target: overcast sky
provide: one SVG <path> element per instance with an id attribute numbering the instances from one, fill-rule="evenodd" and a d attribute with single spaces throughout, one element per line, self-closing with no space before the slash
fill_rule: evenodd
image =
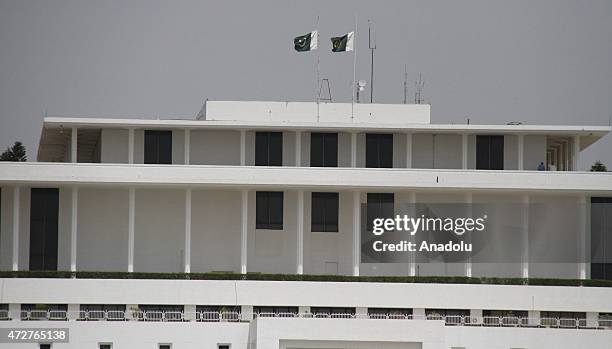
<path id="1" fill-rule="evenodd" d="M 168 1 L 0 0 L 0 147 L 4 148 L 16 140 L 23 140 L 34 160 L 43 115 L 98 116 L 153 118 L 192 118 L 205 100 L 273 100 L 310 101 L 315 97 L 315 54 L 293 52 L 292 38 L 313 30 L 319 15 L 321 77 L 330 79 L 333 101 L 350 101 L 353 56 L 349 53 L 331 53 L 329 37 L 352 32 L 357 14 L 357 78 L 369 80 L 370 57 L 367 48 L 367 19 L 373 21 L 378 46 L 375 58 L 375 102 L 402 103 L 403 97 L 404 65 L 408 65 L 409 101 L 414 99 L 414 81 L 421 71 L 425 79 L 424 98 L 432 107 L 432 123 L 464 123 L 469 116 L 472 123 L 502 124 L 511 121 L 540 124 L 608 125 L 612 110 L 612 0 L 569 1 L 563 0 L 532 1 L 431 1 Z M 608 136 L 583 153 L 581 168 L 587 168 L 597 158 L 612 166 L 612 136 Z"/>

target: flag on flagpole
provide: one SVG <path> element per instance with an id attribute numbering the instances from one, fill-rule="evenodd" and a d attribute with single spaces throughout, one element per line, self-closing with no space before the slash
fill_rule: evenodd
<path id="1" fill-rule="evenodd" d="M 332 46 L 332 52 L 340 52 L 353 51 L 354 47 L 354 32 L 351 32 L 343 36 L 337 37 L 333 37 L 331 38 Z"/>
<path id="2" fill-rule="evenodd" d="M 294 49 L 298 52 L 304 52 L 314 50 L 318 48 L 318 30 L 315 30 L 310 33 L 300 36 L 294 38 Z"/>

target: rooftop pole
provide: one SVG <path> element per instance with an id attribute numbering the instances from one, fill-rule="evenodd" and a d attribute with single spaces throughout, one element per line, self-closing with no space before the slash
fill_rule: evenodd
<path id="1" fill-rule="evenodd" d="M 355 24 L 353 42 L 353 75 L 352 88 L 351 119 L 354 120 L 354 110 L 356 87 L 356 54 L 357 28 L 357 24 L 358 18 L 356 13 L 355 15 Z"/>

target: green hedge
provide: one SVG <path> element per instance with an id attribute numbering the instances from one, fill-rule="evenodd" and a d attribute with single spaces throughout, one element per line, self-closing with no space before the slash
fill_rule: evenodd
<path id="1" fill-rule="evenodd" d="M 309 281 L 332 282 L 373 282 L 396 283 L 431 283 L 454 284 L 480 284 L 503 285 L 567 286 L 612 287 L 612 280 L 547 279 L 541 278 L 531 278 L 527 279 L 519 278 L 458 277 L 434 276 L 411 277 L 407 276 L 363 276 L 319 275 L 273 274 L 254 273 L 242 274 L 223 272 L 197 273 L 158 273 L 96 272 L 80 271 L 75 273 L 64 271 L 0 271 L 0 278 L 67 278 L 90 279 L 177 279 L 200 280 L 251 280 L 274 281 Z"/>

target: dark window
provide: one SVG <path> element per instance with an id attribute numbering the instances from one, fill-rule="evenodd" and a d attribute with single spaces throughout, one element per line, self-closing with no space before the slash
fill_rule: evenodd
<path id="1" fill-rule="evenodd" d="M 159 347 L 157 348 L 162 349 L 171 349 L 171 345 L 169 344 L 159 344 Z"/>
<path id="2" fill-rule="evenodd" d="M 112 348 L 112 344 L 99 344 L 99 349 L 110 349 Z"/>
<path id="3" fill-rule="evenodd" d="M 337 167 L 338 149 L 338 137 L 337 133 L 311 133 L 311 143 L 310 162 L 310 166 L 315 167 Z"/>
<path id="4" fill-rule="evenodd" d="M 595 279 L 612 280 L 612 197 L 592 197 L 590 210 L 591 220 L 591 279 Z"/>
<path id="5" fill-rule="evenodd" d="M 39 349 L 51 349 L 51 344 L 39 344 Z"/>
<path id="6" fill-rule="evenodd" d="M 311 231 L 316 232 L 338 232 L 339 197 L 339 193 L 316 192 L 312 192 L 311 209 Z"/>
<path id="7" fill-rule="evenodd" d="M 58 240 L 59 189 L 55 188 L 31 188 L 30 234 L 29 270 L 57 270 Z"/>
<path id="8" fill-rule="evenodd" d="M 366 134 L 366 168 L 393 168 L 393 134 Z"/>
<path id="9" fill-rule="evenodd" d="M 256 194 L 256 229 L 266 229 L 283 230 L 283 192 L 262 192 L 258 191 Z"/>
<path id="10" fill-rule="evenodd" d="M 220 349 L 230 349 L 230 345 L 228 344 L 218 344 L 217 348 Z"/>
<path id="11" fill-rule="evenodd" d="M 374 219 L 381 218 L 393 218 L 394 214 L 394 193 L 367 193 L 367 223 L 368 231 L 372 231 L 373 227 L 373 223 Z"/>
<path id="12" fill-rule="evenodd" d="M 504 170 L 504 136 L 479 135 L 477 136 L 476 155 L 476 169 L 491 170 Z"/>
<path id="13" fill-rule="evenodd" d="M 282 147 L 283 141 L 282 132 L 256 132 L 255 157 L 255 166 L 282 166 Z"/>
<path id="14" fill-rule="evenodd" d="M 144 162 L 146 164 L 172 164 L 172 131 L 145 130 Z"/>

